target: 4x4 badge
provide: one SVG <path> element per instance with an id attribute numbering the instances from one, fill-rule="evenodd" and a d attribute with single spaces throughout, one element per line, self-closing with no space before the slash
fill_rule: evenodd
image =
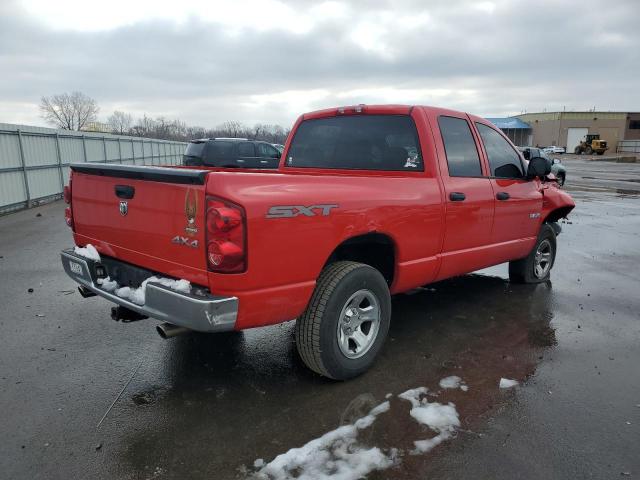
<path id="1" fill-rule="evenodd" d="M 187 224 L 185 230 L 188 235 L 194 235 L 198 233 L 198 229 L 195 223 L 197 212 L 197 195 L 195 191 L 191 189 L 188 189 L 185 198 L 185 212 L 187 219 Z"/>

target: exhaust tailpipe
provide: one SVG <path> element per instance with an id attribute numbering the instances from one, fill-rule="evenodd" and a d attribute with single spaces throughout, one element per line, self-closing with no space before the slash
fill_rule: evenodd
<path id="1" fill-rule="evenodd" d="M 158 333 L 163 339 L 167 339 L 190 332 L 191 330 L 185 327 L 177 326 L 166 322 L 157 326 L 156 329 Z"/>

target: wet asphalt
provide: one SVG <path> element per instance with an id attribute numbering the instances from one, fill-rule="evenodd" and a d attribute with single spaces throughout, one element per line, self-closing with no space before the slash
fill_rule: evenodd
<path id="1" fill-rule="evenodd" d="M 153 319 L 123 325 L 109 319 L 110 303 L 98 298 L 82 299 L 60 267 L 58 252 L 72 243 L 63 219 L 63 204 L 59 202 L 0 217 L 0 478 L 15 479 L 155 478 L 246 479 L 256 458 L 270 459 L 360 417 L 392 393 L 390 410 L 359 436 L 360 443 L 385 449 L 398 448 L 402 454 L 394 467 L 368 475 L 370 479 L 465 478 L 640 478 L 640 165 L 567 160 L 567 187 L 578 204 L 559 238 L 559 252 L 550 282 L 535 286 L 509 285 L 504 265 L 440 283 L 394 298 L 390 338 L 373 370 L 345 384 L 328 381 L 308 372 L 296 355 L 292 323 L 227 335 L 188 335 L 164 341 L 155 332 Z M 427 431 L 408 416 L 409 404 L 394 395 L 418 386 L 427 386 L 439 403 L 454 402 L 463 424 L 455 437 L 424 455 L 409 455 L 414 440 L 425 438 Z M 470 390 L 439 390 L 438 380 L 449 375 L 460 375 Z M 522 385 L 510 390 L 498 390 L 500 377 L 518 379 Z"/>

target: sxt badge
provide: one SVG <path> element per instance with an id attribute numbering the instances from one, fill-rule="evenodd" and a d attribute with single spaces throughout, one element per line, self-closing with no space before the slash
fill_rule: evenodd
<path id="1" fill-rule="evenodd" d="M 300 205 L 286 206 L 274 206 L 270 208 L 267 213 L 266 218 L 292 218 L 300 215 L 309 216 L 309 217 L 318 215 L 318 211 L 323 216 L 328 216 L 332 208 L 337 208 L 338 204 L 320 204 L 318 205 L 304 206 Z"/>

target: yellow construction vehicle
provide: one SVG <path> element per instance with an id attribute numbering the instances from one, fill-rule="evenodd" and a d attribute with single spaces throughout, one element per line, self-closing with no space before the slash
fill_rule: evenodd
<path id="1" fill-rule="evenodd" d="M 603 155 L 608 148 L 606 140 L 600 140 L 600 134 L 588 134 L 582 142 L 575 147 L 574 152 L 576 154 L 580 154 L 593 155 L 591 154 Z"/>

